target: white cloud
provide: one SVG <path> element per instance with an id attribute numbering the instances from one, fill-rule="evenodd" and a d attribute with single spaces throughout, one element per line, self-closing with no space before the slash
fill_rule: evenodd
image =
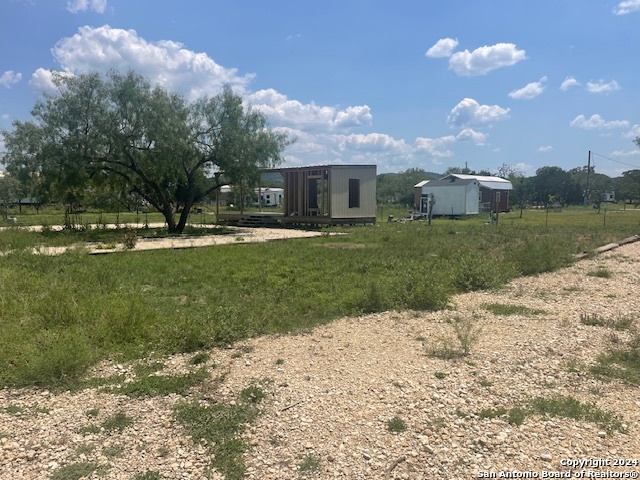
<path id="1" fill-rule="evenodd" d="M 449 68 L 455 72 L 458 76 L 472 76 L 483 75 L 495 69 L 502 67 L 511 66 L 525 59 L 526 55 L 525 50 L 518 50 L 515 44 L 507 43 L 501 43 L 491 46 L 484 46 L 476 49 L 472 52 L 466 51 L 454 53 L 449 60 Z"/>
<path id="2" fill-rule="evenodd" d="M 614 91 L 621 89 L 620 88 L 619 84 L 614 80 L 608 83 L 604 83 L 602 80 L 598 82 L 589 81 L 587 84 L 587 90 L 591 93 L 608 93 Z"/>
<path id="3" fill-rule="evenodd" d="M 539 95 L 543 92 L 546 87 L 544 84 L 547 80 L 546 76 L 540 79 L 539 81 L 530 83 L 524 87 L 513 91 L 508 94 L 508 96 L 514 99 L 520 100 L 524 99 L 525 100 L 532 99 Z"/>
<path id="4" fill-rule="evenodd" d="M 459 42 L 455 39 L 449 38 L 445 38 L 439 40 L 427 51 L 425 55 L 432 58 L 444 58 L 452 56 L 453 51 L 458 45 Z"/>
<path id="5" fill-rule="evenodd" d="M 416 138 L 414 145 L 415 151 L 419 153 L 426 153 L 434 157 L 441 158 L 446 158 L 454 156 L 454 152 L 449 148 L 457 142 L 470 141 L 477 145 L 484 145 L 487 136 L 470 128 L 465 128 L 456 136 L 452 135 L 435 138 L 421 137 Z"/>
<path id="6" fill-rule="evenodd" d="M 635 139 L 636 137 L 640 137 L 640 125 L 636 124 L 631 127 L 630 131 L 623 134 L 623 138 L 628 138 Z"/>
<path id="7" fill-rule="evenodd" d="M 561 91 L 565 91 L 572 87 L 577 86 L 581 86 L 581 83 L 576 80 L 573 76 L 569 76 L 565 78 L 560 87 Z"/>
<path id="8" fill-rule="evenodd" d="M 480 105 L 476 100 L 469 98 L 465 98 L 456 105 L 451 111 L 447 121 L 451 124 L 458 126 L 485 125 L 509 118 L 509 108 L 503 108 L 497 105 Z"/>
<path id="9" fill-rule="evenodd" d="M 22 77 L 21 73 L 17 73 L 11 70 L 4 72 L 0 77 L 0 86 L 4 86 L 6 88 L 11 88 L 12 86 L 20 81 Z"/>
<path id="10" fill-rule="evenodd" d="M 374 133 L 368 134 L 359 134 L 341 135 L 333 136 L 333 139 L 337 141 L 339 150 L 351 149 L 368 152 L 387 152 L 391 151 L 408 153 L 406 144 L 404 140 L 397 140 L 386 134 Z"/>
<path id="11" fill-rule="evenodd" d="M 136 31 L 119 29 L 106 25 L 97 28 L 82 26 L 74 36 L 61 39 L 51 51 L 63 70 L 69 74 L 76 74 L 92 71 L 106 72 L 111 69 L 122 72 L 133 70 L 170 90 L 177 91 L 192 99 L 217 93 L 223 85 L 230 84 L 236 91 L 243 92 L 254 75 L 239 76 L 236 69 L 222 67 L 205 53 L 197 53 L 184 48 L 182 44 L 167 40 L 151 43 L 137 35 Z M 36 89 L 50 83 L 51 73 L 39 68 L 32 77 L 31 85 Z"/>
<path id="12" fill-rule="evenodd" d="M 551 146 L 541 146 L 536 150 L 539 152 L 545 153 L 553 150 L 553 147 Z"/>
<path id="13" fill-rule="evenodd" d="M 598 114 L 593 114 L 588 120 L 584 115 L 580 115 L 570 122 L 570 126 L 587 130 L 598 130 L 605 129 L 624 128 L 629 126 L 629 122 L 625 120 L 606 121 Z"/>
<path id="14" fill-rule="evenodd" d="M 614 151 L 611 155 L 615 157 L 622 157 L 635 156 L 640 155 L 640 150 L 636 149 L 635 150 L 623 151 Z"/>
<path id="15" fill-rule="evenodd" d="M 640 0 L 626 0 L 621 2 L 613 8 L 613 13 L 617 15 L 625 15 L 633 12 L 640 11 Z"/>
<path id="16" fill-rule="evenodd" d="M 415 143 L 415 147 L 418 152 L 424 152 L 438 158 L 444 158 L 451 157 L 455 154 L 449 149 L 449 145 L 455 143 L 456 137 L 452 135 L 436 138 L 417 137 Z"/>
<path id="17" fill-rule="evenodd" d="M 245 100 L 270 118 L 274 125 L 293 126 L 300 128 L 310 128 L 315 130 L 328 131 L 338 129 L 344 129 L 371 124 L 372 116 L 369 106 L 351 106 L 341 110 L 335 107 L 314 105 L 314 103 L 304 104 L 296 100 L 290 100 L 284 95 L 273 89 L 265 89 L 253 93 L 247 96 Z"/>
<path id="18" fill-rule="evenodd" d="M 91 9 L 98 13 L 104 13 L 106 8 L 107 0 L 67 0 L 67 10 L 73 13 L 83 12 Z"/>
<path id="19" fill-rule="evenodd" d="M 484 133 L 478 132 L 470 128 L 465 128 L 456 136 L 456 140 L 461 141 L 470 141 L 477 145 L 484 145 L 486 140 L 486 136 Z"/>

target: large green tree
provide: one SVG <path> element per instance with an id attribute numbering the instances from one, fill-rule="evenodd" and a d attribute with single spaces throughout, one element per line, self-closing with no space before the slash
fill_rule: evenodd
<path id="1" fill-rule="evenodd" d="M 572 183 L 571 175 L 566 171 L 559 167 L 553 166 L 545 166 L 540 168 L 536 171 L 536 175 L 532 179 L 532 186 L 534 193 L 536 199 L 546 206 L 555 201 L 565 205 L 570 194 Z"/>
<path id="2" fill-rule="evenodd" d="M 290 142 L 288 135 L 270 130 L 264 114 L 243 106 L 243 99 L 226 86 L 219 95 L 190 102 L 180 95 L 155 86 L 134 71 L 124 74 L 112 72 L 105 76 L 95 73 L 72 76 L 57 75 L 54 79 L 57 91 L 38 100 L 32 112 L 34 121 L 14 123 L 13 131 L 4 132 L 6 147 L 5 163 L 14 170 L 27 169 L 42 177 L 58 197 L 66 195 L 77 196 L 88 190 L 89 182 L 106 183 L 112 188 L 125 194 L 136 194 L 162 213 L 171 232 L 182 232 L 192 206 L 214 192 L 223 183 L 221 176 L 227 181 L 252 183 L 257 178 L 261 169 L 271 167 L 281 162 L 281 152 Z"/>

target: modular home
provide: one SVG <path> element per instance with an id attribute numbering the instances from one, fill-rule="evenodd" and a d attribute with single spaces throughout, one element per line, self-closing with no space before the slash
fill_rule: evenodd
<path id="1" fill-rule="evenodd" d="M 511 207 L 509 196 L 509 191 L 513 188 L 510 181 L 498 177 L 461 174 L 451 174 L 437 180 L 424 181 L 415 185 L 416 209 L 425 215 L 430 213 L 428 208 L 432 208 L 431 215 L 436 216 L 449 216 L 472 215 L 487 212 L 502 212 L 509 211 Z"/>

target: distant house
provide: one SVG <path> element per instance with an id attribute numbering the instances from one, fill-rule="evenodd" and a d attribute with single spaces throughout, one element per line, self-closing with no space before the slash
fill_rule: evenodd
<path id="1" fill-rule="evenodd" d="M 259 195 L 259 205 L 263 207 L 277 207 L 281 205 L 283 201 L 284 195 L 284 188 L 268 188 L 265 187 L 256 189 L 256 194 Z"/>
<path id="2" fill-rule="evenodd" d="M 510 181 L 498 177 L 461 174 L 451 174 L 437 180 L 425 181 L 415 184 L 415 196 L 416 210 L 424 214 L 429 214 L 429 205 L 433 205 L 431 215 L 438 216 L 449 215 L 453 216 L 462 215 L 472 215 L 487 212 L 505 212 L 511 209 L 509 194 L 513 187 Z"/>
<path id="3" fill-rule="evenodd" d="M 615 191 L 608 191 L 603 193 L 602 199 L 604 202 L 615 203 L 616 203 Z"/>

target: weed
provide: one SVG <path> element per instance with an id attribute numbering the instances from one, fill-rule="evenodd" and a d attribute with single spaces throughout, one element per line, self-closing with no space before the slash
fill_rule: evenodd
<path id="1" fill-rule="evenodd" d="M 190 358 L 189 363 L 192 365 L 199 365 L 205 363 L 210 359 L 210 355 L 207 353 L 203 352 L 199 352 Z"/>
<path id="2" fill-rule="evenodd" d="M 163 479 L 159 472 L 150 470 L 141 473 L 137 473 L 133 478 L 133 480 L 159 480 Z"/>
<path id="3" fill-rule="evenodd" d="M 580 322 L 588 326 L 602 326 L 612 328 L 616 330 L 627 330 L 631 328 L 634 322 L 634 318 L 627 316 L 622 316 L 612 319 L 608 319 L 596 314 L 586 314 L 580 313 Z"/>
<path id="4" fill-rule="evenodd" d="M 252 385 L 240 391 L 240 399 L 244 402 L 253 404 L 257 404 L 261 402 L 265 398 L 266 394 L 259 386 Z"/>
<path id="5" fill-rule="evenodd" d="M 89 425 L 82 427 L 78 428 L 78 432 L 82 434 L 97 434 L 101 432 L 101 428 L 93 424 L 89 424 Z"/>
<path id="6" fill-rule="evenodd" d="M 611 278 L 613 274 L 610 270 L 604 267 L 599 267 L 595 270 L 594 270 L 587 272 L 587 276 L 602 278 Z"/>
<path id="7" fill-rule="evenodd" d="M 123 454 L 125 449 L 124 445 L 118 444 L 116 445 L 110 445 L 103 448 L 102 451 L 103 455 L 110 458 L 117 458 L 122 457 L 122 453 Z"/>
<path id="8" fill-rule="evenodd" d="M 136 398 L 138 397 L 163 396 L 173 393 L 183 395 L 187 393 L 189 389 L 205 380 L 209 375 L 204 367 L 195 372 L 179 376 L 170 376 L 152 375 L 145 377 L 139 378 L 119 388 L 113 388 L 106 391 L 113 393 L 117 393 Z"/>
<path id="9" fill-rule="evenodd" d="M 134 231 L 129 231 L 124 234 L 122 238 L 122 242 L 126 250 L 131 250 L 135 248 L 138 241 L 137 233 Z"/>
<path id="10" fill-rule="evenodd" d="M 312 454 L 308 454 L 303 457 L 298 467 L 300 472 L 315 472 L 319 470 L 321 461 L 318 456 Z"/>
<path id="11" fill-rule="evenodd" d="M 97 408 L 93 408 L 91 409 L 87 409 L 89 410 L 85 411 L 85 415 L 89 416 L 90 417 L 97 417 L 99 413 L 99 409 Z"/>
<path id="12" fill-rule="evenodd" d="M 560 417 L 589 422 L 594 423 L 608 431 L 623 431 L 621 420 L 614 414 L 601 410 L 598 406 L 593 403 L 582 403 L 576 399 L 570 396 L 559 396 L 552 398 L 537 397 L 529 401 L 529 406 L 533 413 L 551 417 Z"/>
<path id="13" fill-rule="evenodd" d="M 36 413 L 43 414 L 49 414 L 52 410 L 51 408 L 47 407 L 36 407 L 35 410 Z"/>
<path id="14" fill-rule="evenodd" d="M 495 408 L 482 409 L 478 414 L 479 418 L 484 419 L 493 419 L 504 415 L 508 412 L 505 408 L 501 407 L 493 409 Z"/>
<path id="15" fill-rule="evenodd" d="M 460 346 L 463 357 L 469 355 L 472 347 L 476 345 L 480 339 L 481 329 L 475 325 L 473 320 L 469 318 L 459 319 L 461 318 L 456 318 L 454 325 L 455 334 Z"/>
<path id="16" fill-rule="evenodd" d="M 280 358 L 278 358 L 275 362 L 276 365 L 283 365 L 285 363 L 284 359 Z"/>
<path id="17" fill-rule="evenodd" d="M 629 341 L 623 343 L 616 334 L 617 343 L 615 348 L 608 352 L 600 355 L 596 364 L 590 367 L 590 372 L 600 378 L 605 380 L 612 379 L 619 379 L 632 385 L 640 385 L 640 333 L 635 332 Z"/>
<path id="18" fill-rule="evenodd" d="M 257 387 L 244 389 L 244 397 L 239 404 L 233 405 L 215 404 L 208 406 L 201 405 L 195 402 L 179 404 L 174 407 L 174 417 L 186 426 L 189 433 L 195 442 L 205 442 L 213 456 L 212 465 L 228 480 L 243 480 L 246 469 L 242 456 L 247 447 L 241 435 L 247 425 L 255 419 L 259 412 L 255 405 L 258 401 L 259 395 Z"/>
<path id="19" fill-rule="evenodd" d="M 134 366 L 134 372 L 137 377 L 148 376 L 151 374 L 161 370 L 165 368 L 164 364 L 160 362 L 153 362 L 151 363 L 141 363 Z"/>
<path id="20" fill-rule="evenodd" d="M 447 377 L 448 375 L 447 373 L 443 372 L 435 372 L 435 377 L 439 379 L 443 379 Z"/>
<path id="21" fill-rule="evenodd" d="M 426 337 L 422 336 L 419 336 L 415 338 L 415 340 L 421 342 L 425 342 L 427 341 Z"/>
<path id="22" fill-rule="evenodd" d="M 462 356 L 460 349 L 454 346 L 452 341 L 448 339 L 441 338 L 436 345 L 429 347 L 427 350 L 428 355 L 432 357 L 447 360 L 458 358 Z"/>
<path id="23" fill-rule="evenodd" d="M 157 456 L 161 458 L 165 458 L 169 456 L 170 452 L 170 450 L 166 447 L 160 447 L 157 451 Z"/>
<path id="24" fill-rule="evenodd" d="M 478 383 L 483 387 L 488 387 L 486 388 L 493 386 L 493 382 L 490 381 L 486 379 L 480 379 Z"/>
<path id="25" fill-rule="evenodd" d="M 604 326 L 608 323 L 606 319 L 597 314 L 590 314 L 592 315 L 581 313 L 580 318 L 581 323 L 588 326 Z"/>
<path id="26" fill-rule="evenodd" d="M 407 426 L 405 422 L 400 418 L 396 416 L 386 422 L 386 426 L 388 431 L 394 433 L 399 433 L 403 432 L 407 430 Z"/>
<path id="27" fill-rule="evenodd" d="M 486 310 L 496 315 L 504 316 L 519 315 L 538 315 L 547 313 L 543 310 L 537 309 L 532 309 L 524 306 L 494 303 L 489 304 L 484 304 L 483 307 Z"/>
<path id="28" fill-rule="evenodd" d="M 78 480 L 85 477 L 89 477 L 92 473 L 98 469 L 98 465 L 94 463 L 84 462 L 80 463 L 74 463 L 59 468 L 51 475 L 50 480 Z"/>
<path id="29" fill-rule="evenodd" d="M 16 415 L 21 415 L 23 412 L 23 408 L 18 405 L 14 404 L 9 404 L 8 406 L 4 408 L 5 412 L 11 415 L 18 416 Z"/>
<path id="30" fill-rule="evenodd" d="M 121 411 L 107 418 L 101 425 L 104 430 L 108 431 L 112 431 L 116 430 L 121 432 L 125 429 L 133 424 L 133 419 L 129 417 L 123 412 Z"/>
<path id="31" fill-rule="evenodd" d="M 523 424 L 528 412 L 526 409 L 519 407 L 515 407 L 510 409 L 507 413 L 507 420 L 509 424 L 521 426 Z"/>
<path id="32" fill-rule="evenodd" d="M 96 447 L 94 444 L 84 443 L 79 445 L 78 445 L 75 450 L 76 455 L 87 455 L 94 451 Z"/>

